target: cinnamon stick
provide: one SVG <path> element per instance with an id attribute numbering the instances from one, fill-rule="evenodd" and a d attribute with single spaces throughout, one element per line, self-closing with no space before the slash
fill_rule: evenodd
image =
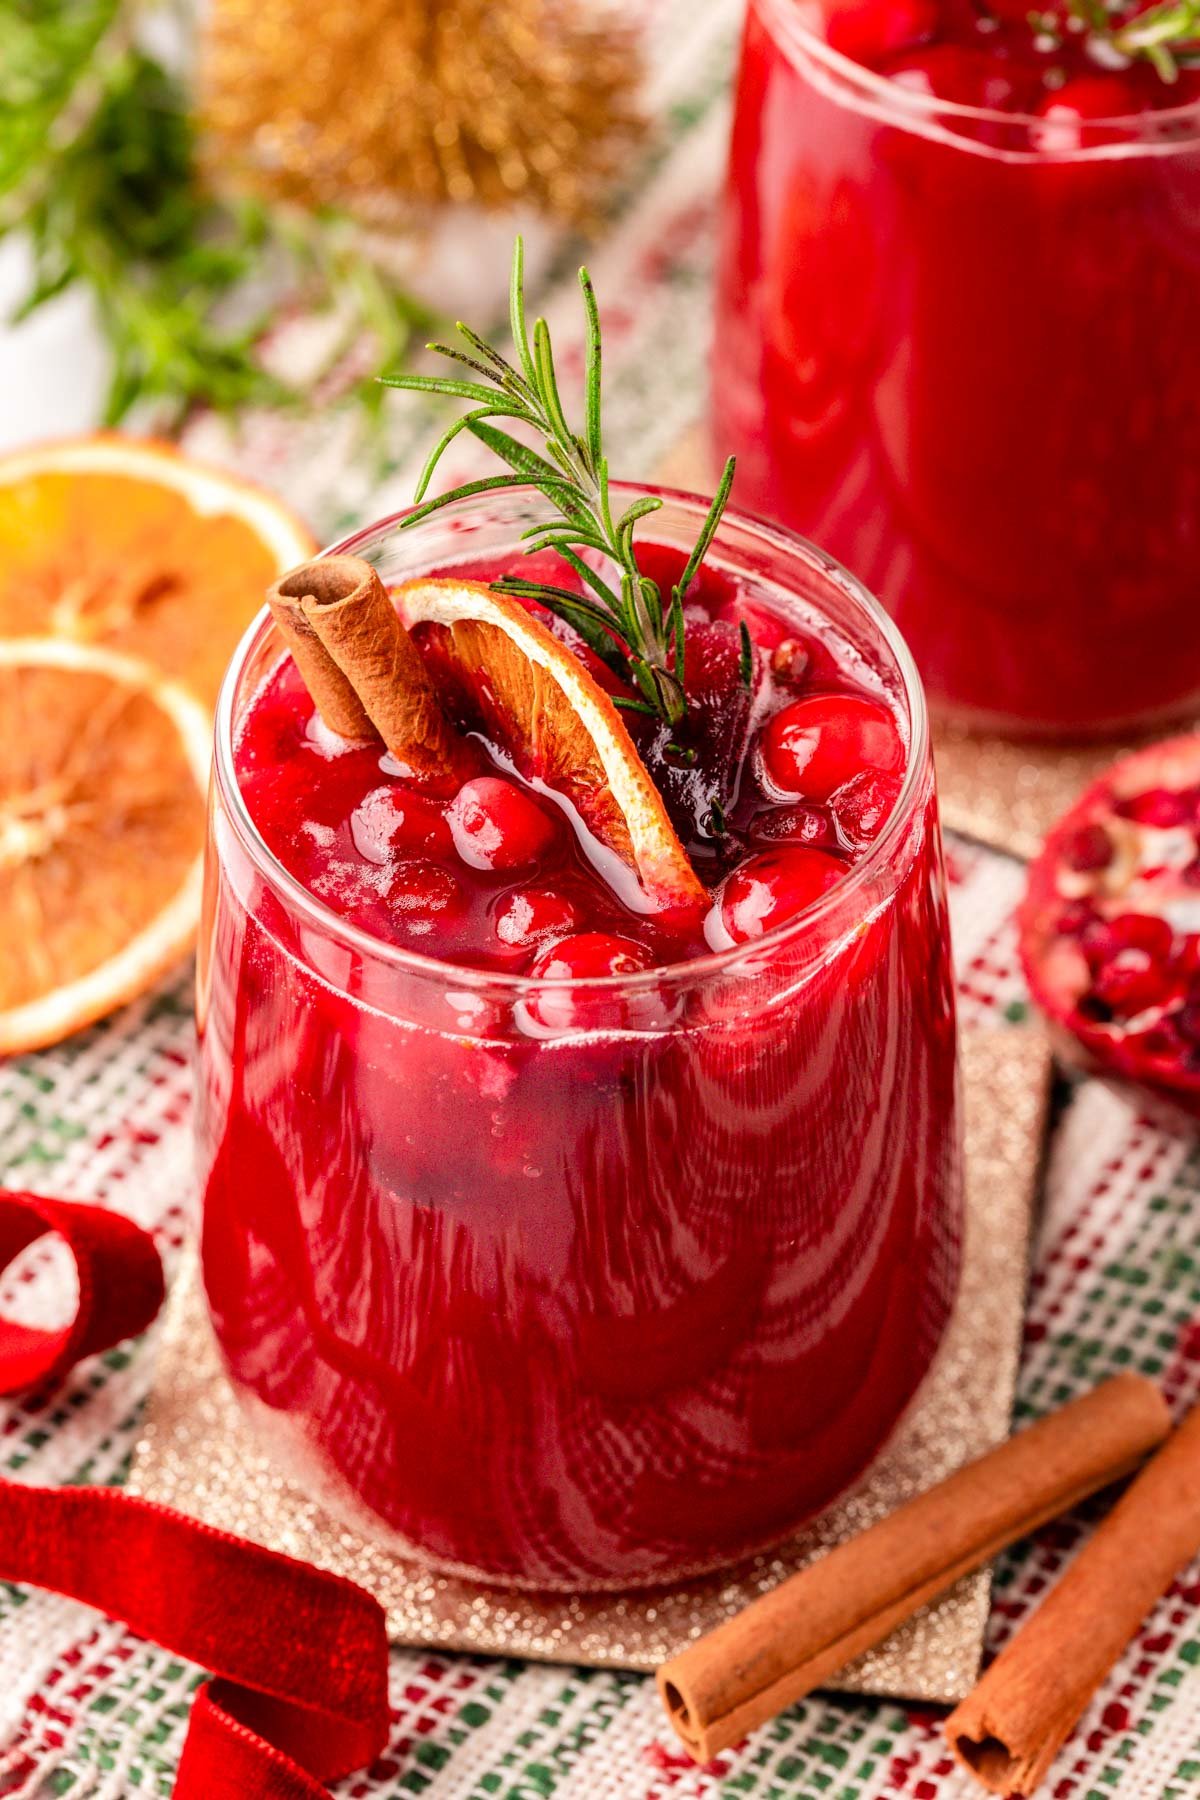
<path id="1" fill-rule="evenodd" d="M 1128 1489 L 1046 1599 L 995 1660 L 973 1691 L 947 1719 L 943 1730 L 956 1756 L 987 1789 L 997 1794 L 1033 1794 L 1092 1697 L 1149 1612 L 1177 1574 L 1200 1549 L 1200 1408 L 1195 1408 Z"/>
<path id="2" fill-rule="evenodd" d="M 326 726 L 350 740 L 374 740 L 379 735 L 353 687 L 323 645 L 303 609 L 303 601 L 332 579 L 318 572 L 323 566 L 315 561 L 288 573 L 267 590 L 266 598 L 277 627 Z"/>
<path id="3" fill-rule="evenodd" d="M 428 783 L 451 778 L 464 762 L 464 744 L 442 709 L 431 678 L 375 569 L 363 559 L 346 556 L 318 559 L 291 572 L 276 588 L 284 605 L 295 603 L 310 638 L 304 639 L 309 668 L 297 657 L 297 662 L 323 718 L 343 735 L 361 736 L 363 732 L 345 732 L 324 709 L 329 701 L 340 712 L 347 687 L 372 735 L 377 734 L 408 776 Z M 314 642 L 321 655 L 308 654 Z"/>
<path id="4" fill-rule="evenodd" d="M 923 1605 L 1012 1542 L 1101 1488 L 1133 1471 L 1167 1435 L 1171 1421 L 1161 1393 L 1149 1380 L 1124 1373 L 1026 1429 L 800 1572 L 659 1668 L 657 1680 L 669 1716 L 684 1745 L 698 1762 L 707 1760 L 828 1679 L 837 1669 L 877 1643 Z"/>

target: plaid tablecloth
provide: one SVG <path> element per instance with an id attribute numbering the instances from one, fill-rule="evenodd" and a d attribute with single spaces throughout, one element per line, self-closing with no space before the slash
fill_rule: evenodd
<path id="1" fill-rule="evenodd" d="M 651 1682 L 640 1676 L 393 1651 L 393 1732 L 387 1755 L 338 1794 L 436 1800 L 827 1800 L 962 1800 L 979 1791 L 951 1768 L 933 1717 L 892 1705 L 813 1697 L 702 1771 L 682 1755 L 666 1729 Z M 1163 1131 L 1099 1083 L 1087 1082 L 1064 1101 L 1051 1144 L 1020 1384 L 1019 1418 L 1028 1418 L 1123 1367 L 1160 1379 L 1177 1409 L 1200 1400 L 1200 1143 Z M 661 124 L 631 175 L 607 234 L 587 251 L 606 317 L 607 432 L 622 473 L 647 476 L 702 408 L 713 210 L 727 125 L 725 100 L 740 0 L 659 0 L 650 15 L 651 106 Z M 169 1266 L 175 1263 L 191 1217 L 189 976 L 185 975 L 63 1048 L 0 1066 L 0 1182 L 106 1203 L 154 1229 Z M 198 1671 L 68 1601 L 0 1583 L 0 1796 L 168 1795 Z M 1200 1792 L 1200 1564 L 1162 1601 L 1089 1711 L 1046 1786 L 1055 1800 L 1177 1800 Z M 193 449 L 234 461 L 286 493 L 327 538 L 410 497 L 414 457 L 429 435 L 418 406 L 393 408 L 383 466 L 356 441 L 354 423 L 334 415 L 300 424 L 266 416 L 246 421 L 236 438 L 213 420 L 194 421 L 186 436 Z M 0 1406 L 0 1468 L 6 1476 L 46 1483 L 121 1481 L 156 1360 L 154 1331 L 143 1342 L 82 1364 L 65 1387 Z M 1021 1021 L 1027 1004 L 1015 960 L 1012 913 L 1023 880 L 1018 864 L 957 840 L 950 847 L 955 946 L 964 1019 Z M 440 233 L 420 251 L 484 326 L 500 317 L 509 224 L 466 222 Z M 1000 1561 L 989 1640 L 996 1648 L 1073 1553 L 1082 1521 L 1065 1521 Z M 37 1246 L 0 1286 L 0 1308 L 34 1322 L 64 1318 L 72 1302 L 67 1260 Z M 581 249 L 539 230 L 531 243 L 535 288 L 571 366 L 579 345 L 572 276 Z M 309 326 L 281 324 L 280 354 L 294 361 L 307 354 Z"/>

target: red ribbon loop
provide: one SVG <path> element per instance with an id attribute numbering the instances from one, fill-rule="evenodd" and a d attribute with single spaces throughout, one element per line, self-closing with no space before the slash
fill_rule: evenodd
<path id="1" fill-rule="evenodd" d="M 0 1579 L 30 1582 L 94 1606 L 169 1650 L 217 1674 L 196 1696 L 175 1790 L 176 1800 L 327 1800 L 325 1784 L 373 1762 L 389 1739 L 385 1613 L 375 1599 L 349 1581 L 234 1537 L 145 1500 L 107 1488 L 42 1489 L 0 1481 Z"/>
<path id="2" fill-rule="evenodd" d="M 384 1613 L 375 1599 L 348 1581 L 231 1536 L 150 1502 L 109 1488 L 45 1489 L 0 1481 L 0 1578 L 44 1587 L 97 1608 L 171 1651 L 215 1673 L 196 1695 L 175 1789 L 177 1800 L 328 1800 L 324 1785 L 374 1761 L 388 1741 L 387 1643 Z M 159 1311 L 164 1293 L 162 1264 L 150 1234 L 104 1208 L 0 1190 L 0 1271 L 33 1241 L 52 1230 L 66 1241 L 77 1263 L 80 1302 L 68 1328 L 52 1333 L 0 1319 L 0 1395 L 61 1378 L 77 1360 L 143 1331 Z"/>
<path id="3" fill-rule="evenodd" d="M 0 1319 L 0 1396 L 59 1379 L 82 1357 L 105 1349 L 144 1330 L 157 1314 L 165 1294 L 162 1265 L 152 1237 L 133 1222 L 103 1208 L 21 1192 L 0 1191 L 0 1272 L 30 1243 L 52 1231 L 62 1237 L 72 1252 L 78 1271 L 79 1301 L 73 1322 L 64 1330 L 50 1332 Z"/>

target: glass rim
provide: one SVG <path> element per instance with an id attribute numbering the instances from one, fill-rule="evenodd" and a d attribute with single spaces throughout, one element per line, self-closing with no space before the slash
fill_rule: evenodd
<path id="1" fill-rule="evenodd" d="M 934 122 L 940 117 L 1025 130 L 1032 134 L 1054 123 L 1041 114 L 976 106 L 901 87 L 896 81 L 859 63 L 827 42 L 803 20 L 797 0 L 750 0 L 769 22 L 775 41 L 783 47 L 795 65 L 796 52 L 814 57 L 843 80 L 855 83 L 895 123 L 911 130 L 922 121 Z M 1186 149 L 1200 138 L 1200 102 L 1200 98 L 1152 111 L 1142 110 L 1081 121 L 1085 137 L 1092 132 L 1125 131 L 1126 141 L 1082 144 L 1073 149 L 1055 149 L 1031 140 L 1027 147 L 1000 146 L 963 139 L 962 147 L 970 152 L 998 157 L 1019 156 L 1058 164 L 1079 157 L 1100 159 L 1133 152 L 1160 153 Z M 1191 134 L 1173 134 L 1172 126 L 1187 122 L 1195 126 Z"/>
<path id="2" fill-rule="evenodd" d="M 234 703 L 244 670 L 254 650 L 276 627 L 265 603 L 245 630 L 222 679 L 214 722 L 213 780 L 226 814 L 255 870 L 286 905 L 346 947 L 381 963 L 458 988 L 490 990 L 516 1001 L 549 992 L 637 992 L 661 988 L 664 981 L 685 983 L 724 973 L 802 940 L 821 920 L 837 910 L 881 868 L 908 828 L 919 803 L 930 756 L 929 718 L 923 688 L 911 651 L 889 615 L 859 579 L 808 539 L 749 512 L 728 507 L 712 547 L 718 552 L 727 526 L 748 530 L 786 556 L 798 555 L 823 578 L 831 581 L 866 614 L 894 659 L 908 712 L 909 744 L 904 779 L 891 814 L 863 857 L 830 889 L 778 928 L 721 950 L 627 974 L 583 977 L 538 977 L 463 965 L 388 943 L 335 912 L 293 875 L 271 850 L 252 819 L 234 769 Z M 319 557 L 354 554 L 398 528 L 417 508 L 409 506 L 376 520 L 319 551 Z M 632 497 L 651 495 L 693 510 L 702 518 L 711 502 L 684 490 L 654 484 L 613 481 L 612 492 Z M 531 485 L 477 497 L 489 503 L 518 500 L 539 491 Z M 430 517 L 462 516 L 463 507 Z"/>

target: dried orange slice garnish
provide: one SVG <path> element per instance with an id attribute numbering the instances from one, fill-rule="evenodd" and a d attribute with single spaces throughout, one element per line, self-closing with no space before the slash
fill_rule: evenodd
<path id="1" fill-rule="evenodd" d="M 0 984 L 0 1053 L 23 1051 L 56 1042 L 141 992 L 188 952 L 195 932 L 200 904 L 205 789 L 210 753 L 209 715 L 194 697 L 140 661 L 94 646 L 53 639 L 0 641 Z"/>
<path id="2" fill-rule="evenodd" d="M 0 639 L 53 636 L 108 647 L 143 658 L 188 686 L 211 707 L 228 659 L 275 576 L 316 549 L 308 530 L 271 494 L 222 470 L 194 462 L 165 444 L 100 433 L 92 437 L 40 445 L 0 458 Z"/>
<path id="3" fill-rule="evenodd" d="M 426 579 L 401 585 L 396 596 L 403 618 L 434 671 L 439 691 L 462 723 L 479 727 L 527 779 L 540 780 L 570 800 L 591 832 L 634 877 L 650 910 L 708 905 L 708 899 L 615 705 L 569 649 L 517 602 L 476 583 Z"/>

